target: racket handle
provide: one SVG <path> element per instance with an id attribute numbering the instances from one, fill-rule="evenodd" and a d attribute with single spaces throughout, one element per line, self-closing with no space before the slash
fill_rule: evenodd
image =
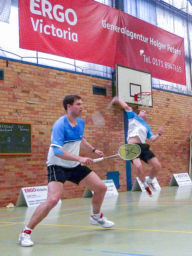
<path id="1" fill-rule="evenodd" d="M 94 163 L 102 161 L 104 158 L 105 157 L 103 157 L 94 159 L 93 160 Z"/>

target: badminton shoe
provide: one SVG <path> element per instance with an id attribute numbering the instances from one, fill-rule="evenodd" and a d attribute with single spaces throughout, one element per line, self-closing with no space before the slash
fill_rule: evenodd
<path id="1" fill-rule="evenodd" d="M 34 243 L 31 239 L 31 235 L 25 232 L 21 232 L 23 233 L 20 233 L 19 238 L 19 244 L 24 247 L 29 247 L 34 245 Z"/>
<path id="2" fill-rule="evenodd" d="M 97 218 L 93 215 L 90 216 L 90 224 L 95 225 L 99 225 L 105 228 L 110 228 L 114 226 L 115 225 L 114 222 L 110 221 L 105 217 L 104 218 L 103 213 L 101 213 L 99 217 L 100 218 Z"/>
<path id="3" fill-rule="evenodd" d="M 156 191 L 155 184 L 154 186 L 153 179 L 149 178 L 147 179 L 146 180 L 147 187 L 148 185 L 149 187 L 152 191 Z"/>
<path id="4" fill-rule="evenodd" d="M 149 187 L 152 191 L 156 191 L 156 189 L 154 185 L 155 184 L 151 182 L 147 182 L 147 183 Z"/>
<path id="5" fill-rule="evenodd" d="M 148 185 L 146 188 L 145 186 L 145 189 L 149 196 L 152 196 L 152 191 L 150 189 Z"/>

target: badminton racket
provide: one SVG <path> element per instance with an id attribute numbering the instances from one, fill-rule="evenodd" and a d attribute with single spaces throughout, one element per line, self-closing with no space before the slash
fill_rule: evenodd
<path id="1" fill-rule="evenodd" d="M 136 158 L 140 155 L 141 151 L 141 149 L 139 145 L 135 144 L 125 144 L 120 146 L 117 154 L 112 155 L 104 157 L 93 159 L 93 161 L 94 163 L 102 161 L 102 160 L 118 156 L 124 160 L 132 160 Z"/>

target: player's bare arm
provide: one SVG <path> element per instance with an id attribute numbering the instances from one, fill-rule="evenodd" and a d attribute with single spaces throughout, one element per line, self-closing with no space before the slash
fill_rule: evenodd
<path id="1" fill-rule="evenodd" d="M 65 160 L 73 161 L 77 161 L 83 164 L 91 164 L 93 163 L 93 159 L 87 157 L 83 157 L 76 155 L 74 155 L 65 150 L 61 147 L 60 147 L 58 151 L 59 152 L 55 154 L 56 156 Z"/>
<path id="2" fill-rule="evenodd" d="M 83 147 L 84 148 L 88 150 L 97 154 L 98 156 L 103 157 L 104 153 L 101 151 L 92 146 L 84 137 L 81 142 L 81 144 Z"/>
<path id="3" fill-rule="evenodd" d="M 163 127 L 161 126 L 157 132 L 157 134 L 155 134 L 155 135 L 151 137 L 150 141 L 154 142 L 155 141 L 158 139 L 159 139 L 159 138 L 163 133 Z"/>
<path id="4" fill-rule="evenodd" d="M 123 109 L 128 111 L 132 111 L 132 108 L 128 105 L 126 105 L 128 104 L 124 102 L 124 101 L 120 99 L 116 96 L 112 99 L 111 103 L 113 104 L 117 104 L 120 105 Z"/>

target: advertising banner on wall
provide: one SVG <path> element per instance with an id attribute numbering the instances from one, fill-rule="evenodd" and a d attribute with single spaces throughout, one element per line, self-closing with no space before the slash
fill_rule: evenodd
<path id="1" fill-rule="evenodd" d="M 110 7 L 91 0 L 19 0 L 20 47 L 26 49 L 48 53 L 107 66 L 113 67 L 117 64 L 144 71 L 149 72 L 156 78 L 184 85 L 186 84 L 184 44 L 184 39 L 116 9 Z"/>

